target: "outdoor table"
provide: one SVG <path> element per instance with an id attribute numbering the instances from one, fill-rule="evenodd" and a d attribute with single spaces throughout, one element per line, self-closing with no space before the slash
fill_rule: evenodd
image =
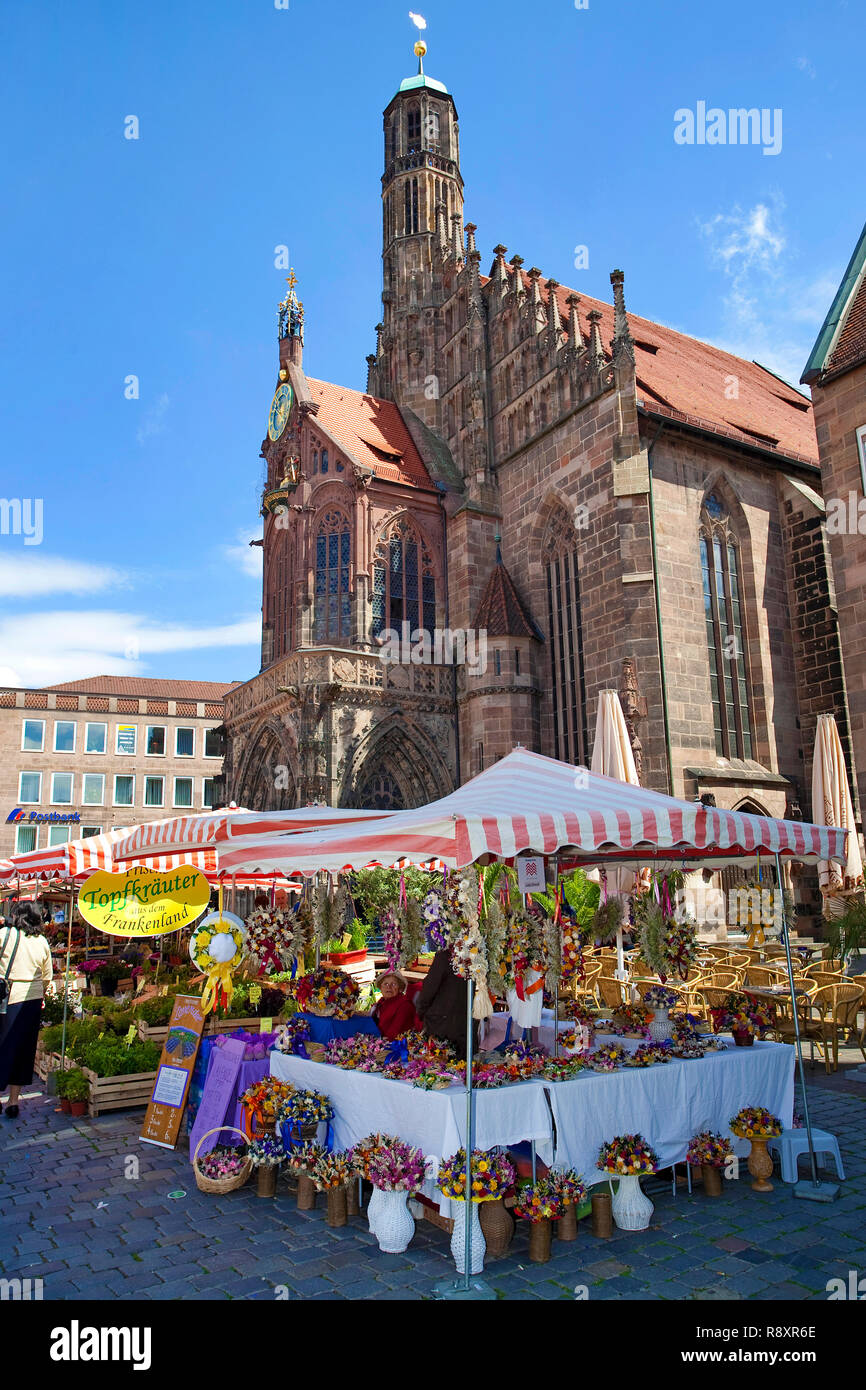
<path id="1" fill-rule="evenodd" d="M 511 1015 L 507 1012 L 499 1012 L 490 1016 L 487 1021 L 487 1029 L 482 1037 L 481 1050 L 492 1051 L 505 1040 L 508 1025 Z M 552 1009 L 542 1009 L 541 1022 L 537 1028 L 525 1030 L 552 1054 L 554 1049 L 554 1013 Z M 521 1040 L 524 1030 L 512 1023 L 510 1042 L 517 1043 Z M 572 1021 L 560 1020 L 558 1029 L 560 1033 L 569 1031 L 576 1026 Z"/>
<path id="2" fill-rule="evenodd" d="M 705 1129 L 729 1133 L 729 1119 L 745 1106 L 764 1106 L 781 1119 L 784 1129 L 792 1128 L 794 1092 L 794 1049 L 783 1044 L 758 1042 L 749 1047 L 730 1046 L 699 1059 L 670 1061 L 645 1068 L 629 1068 L 609 1073 L 583 1072 L 569 1082 L 546 1082 L 556 1129 L 555 1162 L 581 1171 L 588 1186 L 606 1179 L 596 1166 L 600 1145 L 620 1134 L 640 1132 L 658 1153 L 663 1168 L 684 1160 L 690 1138 Z M 748 1151 L 748 1141 L 733 1140 L 732 1151 L 744 1154 Z M 629 1040 L 610 1039 L 627 1046 Z"/>
<path id="3" fill-rule="evenodd" d="M 360 1014 L 346 1020 L 341 1020 L 330 1017 L 325 1017 L 302 1011 L 298 1016 L 306 1021 L 310 1027 L 310 1040 L 316 1043 L 326 1044 L 336 1038 L 345 1038 L 361 1033 L 379 1036 L 379 1029 L 371 1016 Z"/>
<path id="4" fill-rule="evenodd" d="M 375 1074 L 346 1070 L 275 1051 L 271 1053 L 271 1074 L 304 1089 L 312 1089 L 329 1096 L 335 1111 L 332 1127 L 334 1149 L 343 1150 L 375 1131 L 396 1135 L 422 1150 L 425 1156 L 436 1160 L 453 1155 L 466 1141 L 466 1094 L 459 1084 L 440 1091 L 425 1091 L 406 1082 L 384 1078 Z M 532 1081 L 493 1089 L 475 1090 L 475 1147 L 485 1149 L 528 1141 L 537 1144 L 540 1156 L 549 1162 L 552 1154 L 551 1116 L 543 1087 Z M 439 1205 L 442 1216 L 450 1216 L 450 1203 L 437 1188 L 432 1177 L 422 1187 L 423 1194 Z"/>

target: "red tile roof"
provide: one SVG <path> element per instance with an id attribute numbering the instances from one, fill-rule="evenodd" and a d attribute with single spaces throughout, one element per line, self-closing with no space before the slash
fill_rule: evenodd
<path id="1" fill-rule="evenodd" d="M 647 408 L 696 425 L 724 436 L 818 465 L 818 452 L 810 400 L 765 368 L 682 333 L 629 313 L 628 322 L 635 349 L 638 400 Z M 588 312 L 598 309 L 602 316 L 599 327 L 607 357 L 613 335 L 613 306 L 581 294 L 578 314 L 585 343 L 589 341 Z M 562 324 L 567 328 L 569 316 L 568 296 L 577 292 L 563 285 L 556 290 Z M 725 389 L 730 377 L 737 377 L 738 399 L 726 399 Z M 540 279 L 544 300 L 550 299 L 546 280 Z M 523 271 L 527 290 L 531 283 Z"/>
<path id="2" fill-rule="evenodd" d="M 835 348 L 828 361 L 826 371 L 832 373 L 866 359 L 866 278 L 864 278 L 847 314 L 846 319 Z"/>
<path id="3" fill-rule="evenodd" d="M 102 675 L 44 687 L 43 690 L 145 697 L 162 697 L 170 699 L 205 701 L 221 701 L 226 693 L 242 683 L 235 681 L 227 683 L 200 681 L 156 679 L 121 676 Z"/>
<path id="4" fill-rule="evenodd" d="M 488 637 L 530 637 L 543 640 L 539 631 L 523 603 L 507 569 L 500 560 L 496 564 L 491 573 L 473 622 L 474 630 L 486 630 Z"/>
<path id="5" fill-rule="evenodd" d="M 312 398 L 320 407 L 311 424 L 314 429 L 316 422 L 320 423 L 362 464 L 368 466 L 382 479 L 433 490 L 432 482 L 399 411 L 395 404 L 345 387 L 307 377 Z"/>

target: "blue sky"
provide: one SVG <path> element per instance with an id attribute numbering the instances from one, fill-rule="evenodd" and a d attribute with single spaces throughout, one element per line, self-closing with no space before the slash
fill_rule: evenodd
<path id="1" fill-rule="evenodd" d="M 363 388 L 380 304 L 381 111 L 416 64 L 407 5 L 266 0 L 154 0 L 133 7 L 110 0 L 5 0 L 0 28 L 5 74 L 0 99 L 4 149 L 0 227 L 0 389 L 5 407 L 1 496 L 43 499 L 42 544 L 0 534 L 0 682 L 38 685 L 103 672 L 214 680 L 246 679 L 257 671 L 261 581 L 247 540 L 260 533 L 261 445 L 277 367 L 276 312 L 287 272 L 274 266 L 274 247 L 288 244 L 307 318 L 305 365 L 310 374 Z M 437 2 L 426 7 L 429 72 L 447 84 L 459 108 L 467 219 L 476 222 L 486 271 L 497 241 L 580 292 L 609 298 L 609 270 L 624 268 L 628 307 L 798 378 L 862 226 L 863 100 L 853 76 L 866 34 L 863 6 L 853 0 L 761 0 L 698 7 L 693 0 L 591 0 L 579 11 L 571 0 L 534 5 Z M 766 156 L 758 146 L 677 145 L 674 112 L 706 106 L 782 109 L 782 152 Z M 588 247 L 589 268 L 574 269 L 575 247 Z M 139 139 L 123 138 L 129 115 L 139 118 Z M 139 379 L 139 400 L 125 399 L 124 383 Z"/>

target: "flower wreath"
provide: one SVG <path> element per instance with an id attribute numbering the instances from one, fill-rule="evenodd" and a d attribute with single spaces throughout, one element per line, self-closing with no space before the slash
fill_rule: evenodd
<path id="1" fill-rule="evenodd" d="M 207 915 L 192 933 L 189 945 L 189 951 L 192 962 L 207 978 L 202 995 L 202 1009 L 205 1014 L 220 1005 L 225 1008 L 230 1005 L 234 990 L 231 973 L 240 963 L 246 951 L 246 929 L 240 918 L 230 913 L 213 912 Z"/>

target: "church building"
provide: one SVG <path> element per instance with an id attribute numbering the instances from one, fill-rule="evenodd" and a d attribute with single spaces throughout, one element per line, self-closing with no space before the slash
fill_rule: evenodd
<path id="1" fill-rule="evenodd" d="M 610 304 L 580 295 L 500 243 L 483 259 L 476 226 L 465 218 L 457 107 L 447 87 L 424 73 L 421 43 L 418 74 L 404 80 L 384 111 L 382 203 L 382 314 L 363 392 L 308 375 L 304 359 L 304 314 L 293 283 L 280 311 L 278 374 L 262 454 L 266 462 L 261 673 L 226 694 L 226 797 L 261 810 L 321 800 L 337 805 L 389 808 L 417 805 L 445 794 L 519 744 L 578 765 L 590 763 L 599 690 L 619 690 L 643 784 L 688 799 L 710 794 L 722 806 L 807 819 L 816 715 L 833 712 L 850 757 L 847 705 L 811 401 L 769 370 L 628 312 L 623 270 L 612 270 Z M 408 638 L 394 657 L 392 633 Z"/>

